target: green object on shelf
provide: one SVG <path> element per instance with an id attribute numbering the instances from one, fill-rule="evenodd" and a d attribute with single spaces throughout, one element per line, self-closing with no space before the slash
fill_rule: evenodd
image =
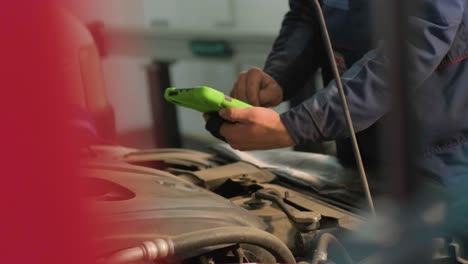
<path id="1" fill-rule="evenodd" d="M 198 56 L 205 57 L 220 57 L 220 58 L 233 56 L 232 55 L 232 50 L 230 46 L 227 42 L 223 41 L 217 41 L 199 40 L 195 40 L 190 42 L 190 48 L 193 54 Z"/>

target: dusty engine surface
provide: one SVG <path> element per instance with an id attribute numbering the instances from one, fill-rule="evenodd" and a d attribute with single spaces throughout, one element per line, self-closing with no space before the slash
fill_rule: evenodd
<path id="1" fill-rule="evenodd" d="M 343 232 L 352 231 L 365 219 L 348 209 L 348 205 L 325 198 L 269 169 L 262 168 L 247 161 L 235 160 L 225 155 L 178 149 L 162 149 L 142 151 L 120 147 L 97 146 L 87 149 L 82 163 L 83 175 L 90 207 L 100 219 L 96 241 L 100 263 L 151 263 L 155 260 L 164 263 L 204 263 L 291 262 L 305 259 L 313 254 L 313 245 L 323 232 Z"/>

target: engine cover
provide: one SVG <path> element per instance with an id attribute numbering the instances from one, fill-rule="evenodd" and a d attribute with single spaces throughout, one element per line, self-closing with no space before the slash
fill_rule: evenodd
<path id="1" fill-rule="evenodd" d="M 157 237 L 167 237 L 215 227 L 230 226 L 257 227 L 255 228 L 266 229 L 266 225 L 257 217 L 226 199 L 214 193 L 189 183 L 166 172 L 117 162 L 92 162 L 85 164 L 82 172 L 85 185 L 86 196 L 93 214 L 99 216 L 96 245 L 99 250 L 99 255 L 106 254 L 115 250 L 138 245 L 139 242 Z"/>

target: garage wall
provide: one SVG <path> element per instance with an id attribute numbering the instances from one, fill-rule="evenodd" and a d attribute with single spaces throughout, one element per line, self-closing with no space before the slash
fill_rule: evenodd
<path id="1" fill-rule="evenodd" d="M 283 0 L 198 0 L 194 1 L 180 0 L 106 0 L 94 1 L 92 5 L 83 6 L 79 0 L 74 0 L 74 9 L 78 11 L 80 18 L 86 22 L 101 21 L 110 26 L 115 26 L 131 28 L 157 28 L 207 30 L 212 30 L 269 33 L 275 36 L 279 28 L 282 17 L 287 9 L 287 1 Z M 152 128 L 151 106 L 149 99 L 149 89 L 144 67 L 151 62 L 152 58 L 140 58 L 124 56 L 111 56 L 103 60 L 104 72 L 109 92 L 109 96 L 116 112 L 117 134 L 127 134 L 137 130 L 147 130 Z M 207 85 L 226 92 L 230 90 L 239 70 L 254 65 L 234 65 L 230 63 L 195 61 L 180 61 L 171 66 L 172 79 L 174 86 L 183 87 L 189 87 L 197 85 Z M 190 110 L 178 108 L 179 120 L 179 126 L 183 135 L 190 140 L 194 139 L 209 143 L 215 141 L 205 132 L 203 119 L 200 114 Z M 139 143 L 144 145 L 152 144 L 151 140 L 146 139 Z M 128 141 L 123 143 L 138 145 L 138 142 Z M 281 111 L 286 107 L 280 107 Z"/>

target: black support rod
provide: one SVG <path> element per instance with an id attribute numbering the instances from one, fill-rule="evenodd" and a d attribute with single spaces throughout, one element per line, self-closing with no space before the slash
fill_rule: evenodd
<path id="1" fill-rule="evenodd" d="M 353 150 L 362 184 L 363 188 L 366 198 L 367 202 L 372 214 L 375 215 L 375 211 L 373 202 L 369 186 L 360 151 L 355 132 L 346 97 L 337 64 L 334 58 L 334 54 L 333 49 L 330 38 L 327 28 L 325 20 L 319 0 L 313 0 L 313 1 L 321 29 L 325 47 L 330 63 L 342 103 L 343 109 L 345 116 L 346 121 L 349 131 L 351 139 Z"/>

